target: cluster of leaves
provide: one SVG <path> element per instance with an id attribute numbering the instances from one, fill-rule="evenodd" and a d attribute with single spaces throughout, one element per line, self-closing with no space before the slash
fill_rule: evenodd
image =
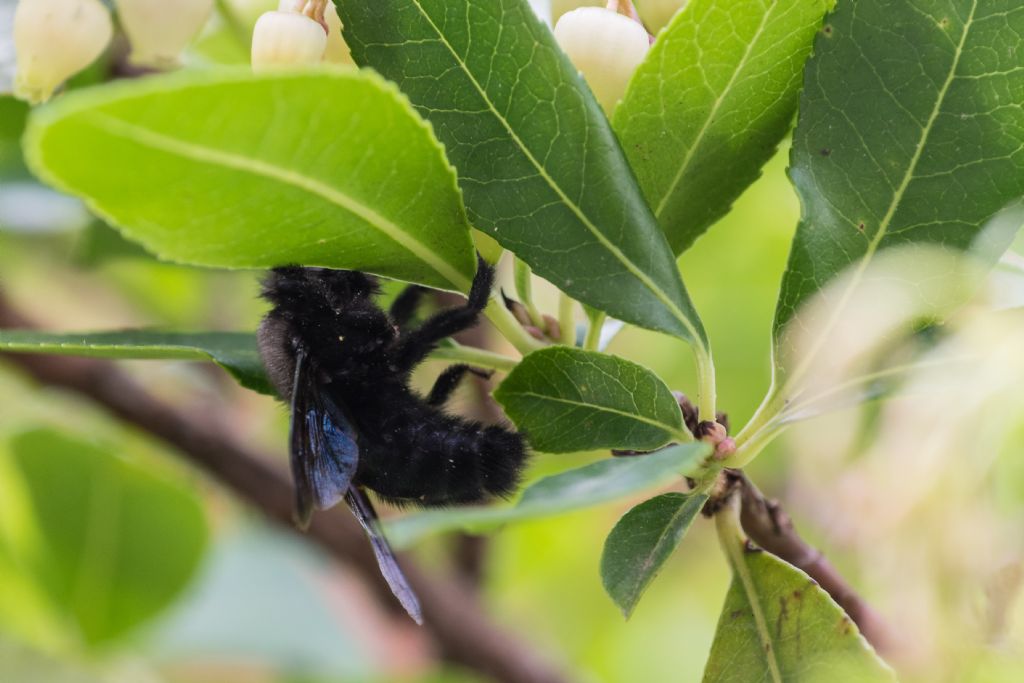
<path id="1" fill-rule="evenodd" d="M 785 331 L 813 296 L 853 269 L 830 311 L 834 322 L 868 263 L 892 247 L 927 243 L 966 253 L 991 218 L 1024 196 L 1019 94 L 1024 84 L 1024 11 L 1011 0 L 953 0 L 895 5 L 879 0 L 840 0 L 834 12 L 827 0 L 691 0 L 660 34 L 610 121 L 525 0 L 378 0 L 336 0 L 354 60 L 372 70 L 316 70 L 255 76 L 247 71 L 195 70 L 84 89 L 32 113 L 24 143 L 32 170 L 52 186 L 84 198 L 96 214 L 165 260 L 223 268 L 260 268 L 289 263 L 356 269 L 442 289 L 465 292 L 473 276 L 475 229 L 487 235 L 566 294 L 599 314 L 688 341 L 696 354 L 701 414 L 715 414 L 714 369 L 709 339 L 684 287 L 675 259 L 731 207 L 784 138 L 799 104 L 790 175 L 804 205 L 776 314 L 776 382 L 758 414 L 738 435 L 739 452 L 726 464 L 744 465 L 784 423 L 810 359 L 787 360 Z M 681 443 L 659 455 L 603 462 L 536 483 L 509 509 L 435 511 L 397 521 L 390 531 L 402 541 L 449 527 L 481 527 L 593 504 L 663 482 L 666 474 L 697 476 L 697 490 L 652 498 L 625 515 L 607 539 L 601 573 L 611 596 L 627 615 L 701 509 L 718 468 L 685 429 L 675 398 L 662 380 L 641 365 L 587 348 L 563 345 L 536 350 L 515 336 L 523 353 L 495 395 L 536 449 L 553 454 L 596 449 L 652 450 Z M 721 536 L 734 576 L 705 680 L 763 677 L 777 682 L 817 675 L 795 643 L 812 643 L 817 656 L 840 658 L 864 681 L 889 677 L 835 604 L 799 571 L 776 559 L 745 551 L 742 537 L 727 530 Z M 211 358 L 250 388 L 266 390 L 251 335 L 132 333 L 45 336 L 11 332 L 0 336 L 3 348 L 133 358 Z M 488 311 L 503 332 L 511 331 L 497 304 Z"/>

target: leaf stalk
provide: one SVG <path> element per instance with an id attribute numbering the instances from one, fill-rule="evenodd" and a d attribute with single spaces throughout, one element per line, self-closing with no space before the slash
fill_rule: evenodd
<path id="1" fill-rule="evenodd" d="M 498 295 L 492 295 L 485 312 L 486 317 L 509 343 L 510 343 L 524 356 L 531 352 L 543 347 L 543 344 L 529 335 L 506 307 Z"/>
<path id="2" fill-rule="evenodd" d="M 561 329 L 562 341 L 571 346 L 577 346 L 577 340 L 576 327 L 574 315 L 574 305 L 577 302 L 564 292 L 560 293 L 558 313 L 558 322 Z"/>
<path id="3" fill-rule="evenodd" d="M 494 370 L 502 372 L 511 372 L 518 364 L 520 360 L 484 349 L 454 343 L 438 348 L 429 355 L 431 359 L 453 361 L 467 364 L 474 367 Z"/>
<path id="4" fill-rule="evenodd" d="M 599 350 L 600 343 L 604 327 L 604 324 L 607 318 L 607 314 L 601 312 L 590 319 L 587 334 L 583 346 L 584 350 L 594 351 Z"/>

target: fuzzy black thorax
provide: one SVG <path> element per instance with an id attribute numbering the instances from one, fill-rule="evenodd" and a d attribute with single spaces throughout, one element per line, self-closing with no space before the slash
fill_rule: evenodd
<path id="1" fill-rule="evenodd" d="M 394 503 L 433 506 L 473 502 L 513 492 L 528 453 L 521 435 L 507 428 L 475 422 L 446 412 L 443 405 L 469 367 L 460 364 L 446 369 L 429 395 L 421 396 L 408 386 L 411 372 L 444 338 L 475 325 L 493 287 L 493 269 L 482 260 L 466 305 L 437 313 L 413 329 L 408 327 L 423 290 L 413 286 L 401 294 L 387 313 L 373 301 L 379 289 L 375 278 L 360 272 L 298 267 L 277 268 L 265 279 L 263 296 L 274 305 L 260 327 L 258 342 L 271 380 L 283 398 L 304 409 L 309 440 L 327 445 L 349 428 L 357 463 L 347 485 L 364 486 Z M 343 494 L 339 489 L 328 495 L 313 488 L 332 484 L 304 471 L 318 466 L 329 480 L 334 465 L 299 462 L 293 448 L 293 471 L 296 475 L 300 518 Z M 326 422 L 318 413 L 333 413 Z M 303 490 L 305 478 L 311 490 Z M 311 453 L 312 460 L 324 455 Z"/>

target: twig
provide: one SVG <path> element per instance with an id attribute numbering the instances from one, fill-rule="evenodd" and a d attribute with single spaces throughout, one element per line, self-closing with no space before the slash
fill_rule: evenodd
<path id="1" fill-rule="evenodd" d="M 12 354 L 0 354 L 43 384 L 67 389 L 89 398 L 115 416 L 155 436 L 263 512 L 268 518 L 294 530 L 291 524 L 293 493 L 289 479 L 273 462 L 281 459 L 245 448 L 229 436 L 230 430 L 206 415 L 190 415 L 154 397 L 112 362 L 94 359 Z M 504 683 L 565 683 L 570 679 L 532 648 L 491 621 L 469 591 L 459 581 L 425 574 L 405 555 L 400 561 L 423 606 L 426 628 L 435 639 L 444 657 Z M 307 536 L 366 578 L 384 604 L 391 606 L 396 603 L 381 578 L 371 548 L 352 517 L 339 509 L 317 515 Z M 10 307 L 0 294 L 0 327 L 32 328 L 31 323 Z"/>
<path id="2" fill-rule="evenodd" d="M 882 656 L 896 654 L 898 639 L 893 629 L 847 582 L 821 552 L 800 537 L 788 515 L 777 501 L 766 499 L 753 483 L 740 470 L 728 470 L 727 476 L 738 489 L 742 504 L 741 521 L 744 530 L 755 544 L 805 572 L 826 591 L 857 625 L 862 635 Z"/>

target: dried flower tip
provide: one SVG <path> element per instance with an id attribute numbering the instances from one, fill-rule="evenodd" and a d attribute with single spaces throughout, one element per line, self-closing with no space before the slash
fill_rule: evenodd
<path id="1" fill-rule="evenodd" d="M 524 327 L 532 326 L 533 322 L 525 305 L 510 297 L 501 289 L 501 295 L 506 309 L 511 312 L 517 321 Z"/>
<path id="2" fill-rule="evenodd" d="M 546 341 L 546 338 L 544 334 L 538 327 L 531 325 L 525 325 L 524 330 L 532 337 L 539 341 Z"/>
<path id="3" fill-rule="evenodd" d="M 557 320 L 553 316 L 546 314 L 542 314 L 542 319 L 544 323 L 546 333 L 548 338 L 557 342 L 562 340 L 563 336 L 561 326 Z"/>
<path id="4" fill-rule="evenodd" d="M 45 102 L 65 80 L 84 69 L 102 53 L 111 40 L 113 29 L 109 12 L 99 0 L 20 0 L 14 12 L 13 33 L 17 66 L 15 85 L 15 96 L 33 103 Z"/>
<path id="5" fill-rule="evenodd" d="M 160 68 L 169 68 L 178 64 L 179 55 L 205 24 L 213 8 L 213 0 L 177 0 L 171 3 L 164 0 L 115 0 L 120 22 L 129 40 L 132 49 L 130 60 L 135 64 Z"/>
<path id="6" fill-rule="evenodd" d="M 724 426 L 717 422 L 709 421 L 704 421 L 699 423 L 694 433 L 695 437 L 701 440 L 716 446 L 728 438 L 728 434 Z"/>
<path id="7" fill-rule="evenodd" d="M 736 441 L 731 437 L 727 437 L 716 445 L 713 457 L 717 460 L 723 460 L 734 454 L 737 449 Z"/>
<path id="8" fill-rule="evenodd" d="M 253 70 L 261 71 L 278 67 L 318 64 L 322 61 L 327 42 L 327 34 L 323 27 L 316 21 L 302 14 L 278 10 L 265 13 L 257 20 L 253 33 L 251 59 Z"/>
<path id="9" fill-rule="evenodd" d="M 643 60 L 649 48 L 649 35 L 641 24 L 627 17 L 604 8 L 594 7 L 582 7 L 566 13 L 557 22 L 554 32 L 557 41 L 586 80 L 596 98 L 609 115 L 623 95 L 635 69 Z"/>

